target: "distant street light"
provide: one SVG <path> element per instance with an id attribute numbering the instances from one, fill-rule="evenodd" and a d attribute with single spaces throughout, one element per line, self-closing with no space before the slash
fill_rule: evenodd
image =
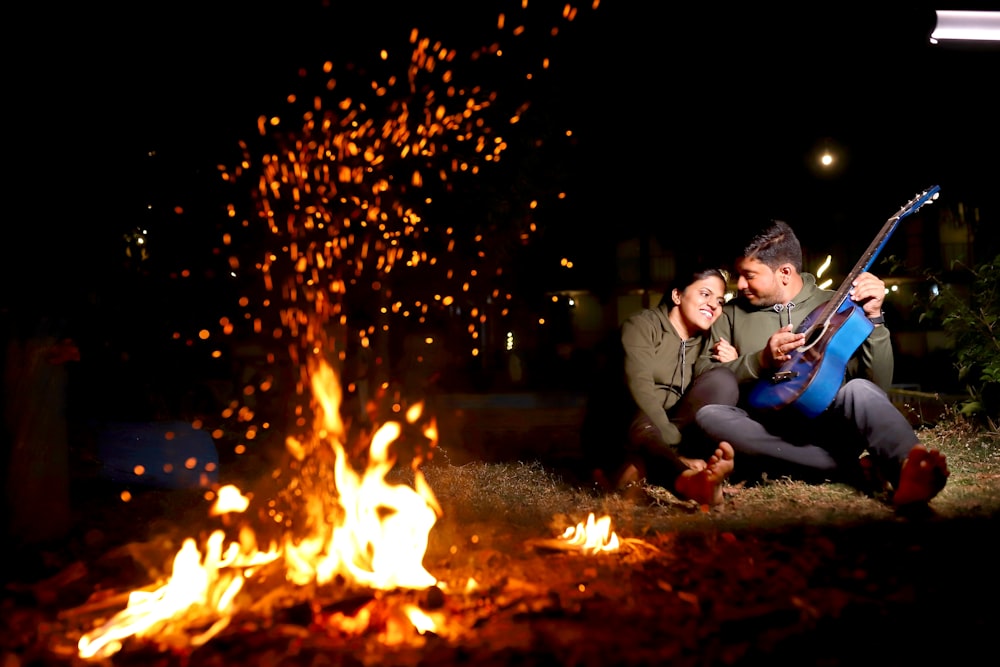
<path id="1" fill-rule="evenodd" d="M 807 158 L 808 168 L 818 177 L 825 179 L 834 178 L 844 171 L 846 164 L 847 151 L 836 141 L 830 137 L 825 137 L 815 143 Z"/>

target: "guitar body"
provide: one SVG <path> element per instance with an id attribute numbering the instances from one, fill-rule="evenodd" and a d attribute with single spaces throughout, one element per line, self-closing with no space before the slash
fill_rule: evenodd
<path id="1" fill-rule="evenodd" d="M 831 404 L 843 382 L 848 361 L 874 328 L 861 307 L 847 300 L 830 319 L 829 325 L 818 334 L 818 339 L 792 352 L 791 358 L 780 367 L 773 377 L 759 380 L 748 396 L 750 406 L 758 410 L 775 410 L 790 404 L 807 416 L 814 417 L 820 414 Z M 826 308 L 823 303 L 812 311 L 798 329 L 805 331 Z"/>

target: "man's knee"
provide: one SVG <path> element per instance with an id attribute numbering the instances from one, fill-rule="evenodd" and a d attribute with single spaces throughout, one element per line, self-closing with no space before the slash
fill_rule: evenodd
<path id="1" fill-rule="evenodd" d="M 865 379 L 852 379 L 843 385 L 840 391 L 845 399 L 853 401 L 875 400 L 887 398 L 885 393 L 877 384 Z"/>
<path id="2" fill-rule="evenodd" d="M 741 409 L 731 405 L 714 404 L 701 407 L 695 414 L 695 420 L 698 425 L 704 429 L 707 425 L 717 424 L 721 421 L 727 420 L 739 416 L 746 416 L 746 412 Z"/>

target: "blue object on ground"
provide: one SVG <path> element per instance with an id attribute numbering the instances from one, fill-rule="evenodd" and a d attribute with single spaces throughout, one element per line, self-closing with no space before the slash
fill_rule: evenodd
<path id="1" fill-rule="evenodd" d="M 168 421 L 164 422 L 111 423 L 104 426 L 97 434 L 97 455 L 100 463 L 99 476 L 113 482 L 167 489 L 205 488 L 218 481 L 219 462 L 217 448 L 208 432 L 196 429 L 186 422 Z"/>

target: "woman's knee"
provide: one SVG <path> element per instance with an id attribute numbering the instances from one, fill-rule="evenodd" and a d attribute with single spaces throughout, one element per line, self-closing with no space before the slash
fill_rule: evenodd
<path id="1" fill-rule="evenodd" d="M 641 411 L 636 414 L 629 427 L 628 432 L 628 441 L 630 446 L 634 449 L 640 448 L 641 444 L 651 439 L 660 439 L 659 430 L 649 417 Z"/>
<path id="2" fill-rule="evenodd" d="M 697 377 L 690 390 L 694 403 L 700 406 L 717 405 L 736 405 L 739 398 L 739 386 L 735 375 L 729 368 L 719 367 L 706 372 Z"/>

